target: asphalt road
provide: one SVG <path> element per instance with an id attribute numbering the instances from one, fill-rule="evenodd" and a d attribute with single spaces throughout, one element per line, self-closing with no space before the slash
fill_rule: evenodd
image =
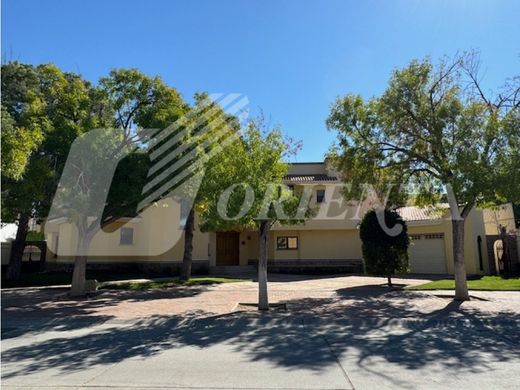
<path id="1" fill-rule="evenodd" d="M 302 315 L 287 313 L 260 315 L 256 313 L 235 313 L 207 318 L 183 316 L 155 317 L 139 320 L 96 323 L 65 318 L 26 321 L 4 319 L 2 323 L 2 389 L 72 389 L 76 388 L 145 389 L 191 388 L 204 389 L 429 389 L 515 389 L 519 388 L 520 356 L 520 316 L 509 313 L 490 316 L 465 313 L 461 316 L 456 306 L 448 304 L 445 309 L 433 313 L 408 315 L 404 318 L 345 318 L 332 314 Z"/>

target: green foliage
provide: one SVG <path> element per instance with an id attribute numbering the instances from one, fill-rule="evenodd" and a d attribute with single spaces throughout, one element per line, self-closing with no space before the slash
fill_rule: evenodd
<path id="1" fill-rule="evenodd" d="M 178 121 L 186 112 L 188 108 L 175 88 L 168 86 L 158 77 L 150 77 L 135 69 L 113 69 L 107 77 L 101 78 L 100 83 L 101 94 L 113 115 L 110 124 L 123 131 L 123 137 L 120 141 L 122 148 L 133 148 L 134 152 L 120 161 L 115 172 L 107 198 L 107 204 L 103 212 L 103 224 L 109 223 L 120 217 L 126 217 L 135 216 L 138 203 L 142 199 L 141 192 L 147 181 L 152 179 L 147 177 L 151 164 L 149 156 L 150 150 L 143 150 L 140 144 L 140 130 L 145 129 L 164 129 Z M 154 147 L 158 147 L 170 138 L 166 138 L 163 142 Z"/>
<path id="2" fill-rule="evenodd" d="M 105 203 L 101 220 L 93 220 L 86 228 L 92 235 L 99 226 L 108 224 L 119 218 L 135 216 L 143 187 L 146 183 L 150 161 L 148 153 L 142 147 L 141 130 L 155 126 L 162 128 L 169 126 L 179 118 L 186 106 L 177 91 L 163 83 L 158 77 L 151 78 L 135 69 L 120 69 L 111 71 L 109 76 L 100 79 L 100 87 L 81 96 L 91 100 L 99 115 L 90 115 L 87 121 L 81 124 L 83 132 L 94 129 L 93 124 L 103 124 L 100 129 L 77 141 L 79 146 L 72 157 L 74 162 L 68 168 L 67 175 L 62 175 L 62 180 L 68 180 L 60 194 L 60 203 L 66 205 L 65 216 L 74 222 L 84 221 L 87 216 L 98 215 L 99 205 Z M 112 162 L 122 157 L 111 177 L 106 176 L 111 172 Z M 69 126 L 67 134 L 75 136 L 79 133 Z M 111 179 L 110 188 L 105 188 L 105 182 Z M 81 182 L 75 179 L 81 177 Z"/>
<path id="3" fill-rule="evenodd" d="M 39 158 L 31 158 L 30 162 L 24 174 L 20 180 L 13 180 L 2 176 L 2 202 L 1 215 L 2 221 L 9 222 L 13 222 L 17 220 L 20 213 L 24 212 L 39 219 L 45 216 L 54 189 L 53 184 L 55 183 L 56 175 L 45 161 Z"/>
<path id="4" fill-rule="evenodd" d="M 480 276 L 478 277 L 468 277 L 468 288 L 472 290 L 497 291 L 520 291 L 520 278 L 504 278 L 500 276 Z M 410 290 L 453 290 L 455 283 L 454 279 L 442 279 L 419 285 L 407 287 Z"/>
<path id="5" fill-rule="evenodd" d="M 144 282 L 127 282 L 131 280 L 144 278 L 142 272 L 127 273 L 112 271 L 103 270 L 99 271 L 88 271 L 88 278 L 98 280 L 100 289 L 120 289 L 143 290 L 154 288 L 166 288 L 179 286 L 204 285 L 249 281 L 246 279 L 238 279 L 222 277 L 196 277 L 186 282 L 182 282 L 177 278 L 172 278 L 167 280 Z M 71 281 L 69 272 L 47 272 L 46 273 L 22 274 L 20 280 L 14 281 L 4 280 L 5 274 L 2 275 L 2 279 L 1 288 L 39 286 L 60 285 L 69 285 Z"/>
<path id="6" fill-rule="evenodd" d="M 406 272 L 408 269 L 408 255 L 409 237 L 407 231 L 407 226 L 397 212 L 384 209 L 379 212 L 386 226 L 391 229 L 400 225 L 402 226 L 400 233 L 394 236 L 387 233 L 382 227 L 375 210 L 372 210 L 366 213 L 360 225 L 360 236 L 362 243 L 362 250 L 366 273 L 373 275 L 391 276 L 396 273 Z"/>
<path id="7" fill-rule="evenodd" d="M 236 279 L 220 277 L 195 277 L 185 281 L 180 280 L 177 278 L 168 280 L 152 281 L 141 282 L 115 283 L 108 282 L 101 285 L 99 289 L 114 289 L 121 290 L 144 291 L 152 289 L 156 289 L 173 288 L 181 286 L 199 286 L 241 282 L 248 281 L 247 279 Z"/>
<path id="8" fill-rule="evenodd" d="M 187 107 L 179 93 L 175 89 L 168 86 L 158 77 L 149 77 L 136 69 L 113 69 L 108 76 L 100 79 L 100 87 L 103 95 L 114 113 L 113 125 L 128 131 L 133 127 L 137 126 L 141 128 L 164 128 L 170 125 L 186 112 Z"/>
<path id="9" fill-rule="evenodd" d="M 3 179 L 20 180 L 26 169 L 31 155 L 42 142 L 44 133 L 50 127 L 45 114 L 45 103 L 37 69 L 30 65 L 21 64 L 16 61 L 2 65 L 1 75 L 2 91 L 2 132 L 1 136 L 2 148 L 2 157 L 1 166 Z"/>
<path id="10" fill-rule="evenodd" d="M 114 177 L 108 193 L 106 205 L 103 211 L 102 221 L 102 225 L 108 224 L 121 217 L 135 217 L 137 213 L 138 203 L 141 199 L 141 192 L 148 179 L 148 173 L 150 166 L 150 160 L 148 155 L 144 153 L 136 152 L 127 156 L 120 161 L 114 173 Z"/>
<path id="11" fill-rule="evenodd" d="M 283 178 L 287 172 L 289 166 L 282 160 L 290 148 L 284 140 L 280 131 L 276 129 L 268 132 L 262 132 L 259 123 L 251 122 L 238 139 L 217 155 L 206 171 L 201 191 L 203 195 L 199 209 L 203 218 L 203 230 L 229 230 L 243 228 L 258 228 L 260 224 L 262 215 L 273 223 L 277 221 L 289 224 L 299 222 L 295 216 L 298 210 L 299 199 L 287 189 L 279 190 Z M 226 212 L 228 219 L 222 218 L 221 214 L 218 209 L 219 200 L 223 192 L 234 186 L 234 190 L 230 194 Z M 241 212 L 248 190 L 252 196 L 252 202 L 245 213 Z M 288 218 L 282 218 L 273 205 L 277 200 Z M 265 196 L 271 196 L 271 201 L 264 202 Z"/>
<path id="12" fill-rule="evenodd" d="M 508 92 L 498 96 L 495 103 L 483 95 L 477 81 L 475 54 L 459 56 L 451 62 L 443 61 L 436 67 L 428 60 L 410 62 L 408 67 L 394 72 L 383 95 L 366 101 L 359 96 L 348 95 L 338 99 L 334 104 L 327 122 L 328 127 L 337 131 L 338 141 L 331 154 L 332 159 L 348 179 L 355 184 L 363 182 L 376 184 L 380 188 L 386 188 L 388 183 L 405 183 L 415 194 L 414 198 L 418 204 L 434 203 L 449 184 L 452 188 L 459 205 L 512 200 L 520 194 L 519 167 L 520 144 L 519 125 L 518 94 Z M 518 78 L 513 78 L 507 90 L 518 91 Z"/>
<path id="13" fill-rule="evenodd" d="M 2 104 L 1 111 L 1 125 L 2 129 L 1 136 L 2 152 L 1 167 L 2 175 L 9 179 L 19 180 L 22 176 L 28 164 L 31 153 L 37 148 L 43 137 L 39 129 L 30 130 L 24 127 L 18 127 L 13 118 Z"/>
<path id="14" fill-rule="evenodd" d="M 105 110 L 100 102 L 94 99 L 96 92 L 92 86 L 77 75 L 63 72 L 52 64 L 36 66 L 28 65 L 14 62 L 2 65 L 2 121 L 6 131 L 2 131 L 2 182 L 2 220 L 15 220 L 20 213 L 26 213 L 41 220 L 46 216 L 67 157 L 70 145 L 77 136 L 91 129 L 105 124 Z"/>
<path id="15" fill-rule="evenodd" d="M 36 231 L 29 231 L 26 238 L 27 241 L 40 241 L 45 240 L 45 236 L 44 233 Z"/>
<path id="16" fill-rule="evenodd" d="M 328 128 L 338 130 L 338 144 L 333 146 L 327 154 L 327 162 L 339 170 L 351 186 L 344 194 L 347 199 L 359 199 L 364 195 L 362 187 L 366 184 L 371 185 L 376 192 L 377 197 L 382 200 L 388 196 L 389 207 L 403 206 L 407 200 L 407 196 L 399 187 L 404 178 L 404 172 L 397 167 L 390 163 L 383 163 L 385 152 L 369 139 L 374 135 L 374 128 L 378 127 L 375 109 L 375 101 L 365 103 L 360 96 L 348 95 L 336 101 L 326 122 Z M 356 129 L 354 134 L 352 129 Z"/>

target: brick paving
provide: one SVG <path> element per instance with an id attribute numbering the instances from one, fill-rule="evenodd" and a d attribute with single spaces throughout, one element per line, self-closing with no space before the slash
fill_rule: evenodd
<path id="1" fill-rule="evenodd" d="M 72 300 L 67 297 L 67 288 L 30 288 L 2 290 L 2 389 L 104 388 L 133 389 L 167 388 L 226 389 L 353 389 L 433 389 L 519 388 L 517 374 L 520 367 L 520 292 L 471 292 L 472 300 L 464 303 L 453 302 L 450 291 L 391 291 L 382 285 L 384 279 L 359 276 L 325 277 L 306 277 L 271 275 L 269 287 L 270 302 L 284 302 L 288 308 L 287 312 L 272 311 L 260 314 L 256 311 L 232 312 L 238 303 L 256 302 L 257 284 L 248 281 L 209 286 L 178 287 L 167 289 L 143 291 L 102 290 L 90 299 Z M 395 284 L 419 284 L 425 279 L 396 279 Z"/>
<path id="2" fill-rule="evenodd" d="M 70 299 L 67 295 L 67 288 L 27 288 L 2 290 L 2 320 L 61 318 L 112 320 L 128 320 L 158 316 L 178 315 L 187 314 L 201 316 L 218 315 L 232 312 L 239 303 L 254 303 L 257 299 L 257 283 L 249 281 L 207 286 L 180 287 L 142 291 L 102 290 L 92 297 L 84 299 Z M 322 277 L 305 277 L 282 275 L 271 275 L 269 285 L 270 303 L 287 303 L 288 311 L 294 314 L 335 315 L 347 318 L 387 317 L 394 318 L 403 318 L 420 313 L 426 314 L 445 308 L 453 292 L 447 291 L 435 291 L 423 292 L 398 290 L 390 291 L 381 285 L 385 280 L 381 278 L 360 276 Z M 472 301 L 462 303 L 461 308 L 470 311 L 475 310 L 487 313 L 520 313 L 520 292 L 494 292 L 472 291 Z M 403 279 L 395 278 L 394 284 L 414 285 L 429 281 L 424 279 Z"/>

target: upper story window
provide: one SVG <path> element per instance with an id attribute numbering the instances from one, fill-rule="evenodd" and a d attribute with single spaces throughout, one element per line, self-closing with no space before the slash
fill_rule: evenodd
<path id="1" fill-rule="evenodd" d="M 124 227 L 120 229 L 120 245 L 131 245 L 133 244 L 134 234 L 134 229 L 132 228 Z"/>
<path id="2" fill-rule="evenodd" d="M 325 200 L 325 190 L 323 189 L 318 189 L 316 192 L 316 199 L 317 203 L 323 203 Z"/>

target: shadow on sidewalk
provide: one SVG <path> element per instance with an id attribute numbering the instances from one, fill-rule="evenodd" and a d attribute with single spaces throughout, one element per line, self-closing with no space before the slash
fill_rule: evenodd
<path id="1" fill-rule="evenodd" d="M 69 287 L 7 289 L 2 291 L 1 303 L 2 323 L 2 339 L 18 337 L 28 332 L 39 333 L 51 330 L 68 330 L 88 327 L 114 319 L 114 316 L 97 314 L 96 309 L 114 306 L 124 301 L 130 302 L 149 301 L 161 299 L 170 299 L 190 297 L 200 294 L 208 289 L 207 285 L 198 286 L 178 286 L 166 289 L 154 289 L 142 291 L 120 290 L 100 290 L 90 297 L 80 298 L 72 298 L 68 296 Z"/>
<path id="2" fill-rule="evenodd" d="M 338 290 L 337 297 L 325 299 L 310 299 L 287 301 L 292 312 L 283 314 L 235 313 L 212 317 L 203 311 L 180 316 L 154 317 L 123 326 L 113 324 L 109 328 L 93 329 L 90 333 L 67 337 L 57 337 L 7 349 L 2 352 L 3 377 L 8 378 L 53 369 L 69 372 L 96 365 L 117 363 L 135 357 L 144 358 L 185 346 L 208 348 L 221 344 L 230 345 L 234 351 L 240 352 L 252 361 L 265 361 L 290 369 L 307 369 L 319 371 L 347 357 L 355 357 L 358 365 L 369 371 L 371 359 L 377 358 L 408 369 L 417 369 L 434 363 L 454 372 L 478 372 L 490 370 L 490 363 L 519 359 L 520 339 L 518 328 L 520 317 L 518 313 L 489 314 L 465 309 L 463 304 L 450 301 L 442 309 L 426 312 L 415 309 L 414 303 L 424 298 L 424 294 L 403 291 L 391 292 L 384 288 L 363 286 Z"/>

